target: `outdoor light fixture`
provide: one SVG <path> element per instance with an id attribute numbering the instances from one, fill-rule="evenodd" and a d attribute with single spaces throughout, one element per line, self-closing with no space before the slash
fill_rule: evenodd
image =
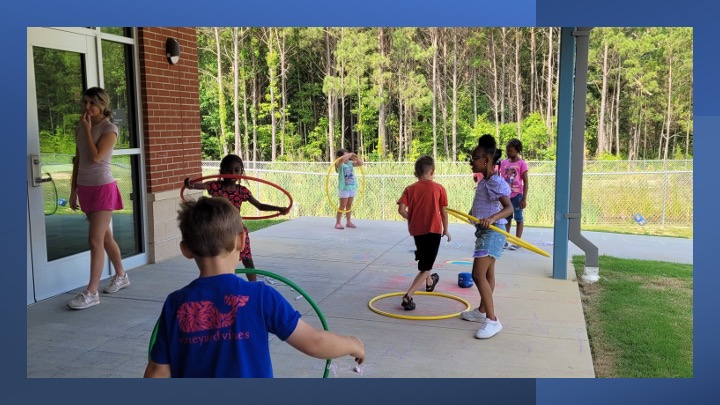
<path id="1" fill-rule="evenodd" d="M 176 40 L 172 38 L 168 38 L 166 42 L 166 55 L 168 60 L 170 64 L 175 64 L 179 61 L 180 57 L 180 45 Z"/>

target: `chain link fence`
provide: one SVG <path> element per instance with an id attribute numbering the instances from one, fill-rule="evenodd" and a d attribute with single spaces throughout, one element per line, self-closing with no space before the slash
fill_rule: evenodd
<path id="1" fill-rule="evenodd" d="M 611 225 L 634 224 L 634 214 L 639 214 L 649 223 L 657 225 L 669 225 L 692 228 L 693 218 L 693 181 L 692 160 L 646 161 L 587 161 L 583 168 L 582 225 Z M 245 162 L 246 175 L 261 178 L 281 186 L 291 194 L 294 202 L 291 217 L 308 216 L 334 217 L 337 205 L 337 175 L 329 163 L 309 162 Z M 413 162 L 367 162 L 355 171 L 359 184 L 353 216 L 363 219 L 399 220 L 396 203 L 405 187 L 415 181 Z M 553 226 L 555 215 L 555 162 L 539 162 L 529 161 L 529 181 L 528 206 L 524 213 L 527 226 Z M 447 189 L 450 207 L 463 211 L 469 210 L 474 194 L 474 184 L 468 162 L 438 162 L 435 179 Z M 287 206 L 287 197 L 273 188 L 258 182 L 247 182 L 257 201 L 274 205 Z M 203 177 L 219 173 L 219 161 L 202 161 Z M 263 215 L 257 212 L 248 213 L 244 210 L 242 215 Z"/>
<path id="2" fill-rule="evenodd" d="M 586 161 L 583 168 L 582 225 L 613 225 L 634 224 L 634 214 L 639 214 L 650 224 L 693 228 L 693 160 L 645 160 L 640 161 Z M 246 174 L 272 182 L 286 189 L 292 196 L 294 202 L 290 217 L 305 216 L 335 217 L 337 203 L 337 176 L 329 163 L 313 162 L 246 162 Z M 413 162 L 367 162 L 356 174 L 360 185 L 353 213 L 356 218 L 387 220 L 399 220 L 396 202 L 405 187 L 415 181 Z M 526 224 L 530 226 L 554 226 L 555 162 L 529 161 L 529 185 L 528 206 L 524 213 Z M 474 192 L 474 185 L 468 162 L 438 162 L 435 180 L 447 189 L 450 208 L 466 211 L 470 208 Z M 42 183 L 45 193 L 45 214 L 51 215 L 64 205 L 70 193 L 71 155 L 43 154 L 43 177 L 52 176 L 53 182 Z M 128 156 L 114 156 L 113 161 L 113 174 L 116 178 L 124 200 L 129 203 L 132 191 L 131 164 Z M 273 205 L 286 206 L 288 202 L 285 195 L 272 187 L 258 182 L 247 182 L 257 201 Z M 202 176 L 210 176 L 219 173 L 219 161 L 202 161 Z M 243 209 L 243 215 L 266 216 L 250 206 Z"/>

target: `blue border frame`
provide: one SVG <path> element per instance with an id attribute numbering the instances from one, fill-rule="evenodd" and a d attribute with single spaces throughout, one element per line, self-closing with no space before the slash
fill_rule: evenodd
<path id="1" fill-rule="evenodd" d="M 695 28 L 695 137 L 698 183 L 711 185 L 715 179 L 708 164 L 711 151 L 717 151 L 720 142 L 715 134 L 720 126 L 719 106 L 712 101 L 720 89 L 716 75 L 718 60 L 713 17 L 718 15 L 717 5 L 693 0 L 679 4 L 665 0 L 605 0 L 592 3 L 566 0 L 510 0 L 503 2 L 487 2 L 479 0 L 450 0 L 442 2 L 423 0 L 342 2 L 323 0 L 276 0 L 270 8 L 264 3 L 242 3 L 227 0 L 198 3 L 190 0 L 154 1 L 127 0 L 121 3 L 55 2 L 40 0 L 33 2 L 0 4 L 0 16 L 6 36 L 2 74 L 6 104 L 3 111 L 5 140 L 10 150 L 1 161 L 7 190 L 25 190 L 25 177 L 12 174 L 26 167 L 25 120 L 26 64 L 10 62 L 26 59 L 26 26 L 244 26 L 571 26 L 691 26 Z M 337 401 L 352 403 L 411 401 L 415 403 L 445 402 L 464 399 L 520 403 L 567 403 L 646 402 L 665 403 L 682 400 L 698 402 L 718 396 L 718 384 L 712 384 L 713 360 L 719 357 L 715 339 L 717 327 L 714 322 L 718 294 L 711 290 L 718 284 L 718 273 L 710 271 L 711 230 L 707 222 L 696 222 L 695 281 L 695 378 L 679 380 L 554 380 L 489 379 L 468 381 L 455 379 L 420 380 L 406 379 L 305 380 L 231 381 L 216 380 L 172 381 L 73 379 L 26 379 L 26 351 L 25 294 L 23 288 L 7 288 L 0 298 L 7 314 L 8 326 L 0 338 L 5 350 L 6 378 L 2 398 L 32 403 L 42 400 L 58 402 L 59 398 L 86 398 L 112 404 L 131 400 L 160 399 L 185 403 L 218 399 L 270 403 L 309 403 Z M 24 264 L 17 253 L 23 250 L 22 239 L 9 235 L 25 233 L 20 213 L 28 208 L 8 191 L 2 210 L 6 233 L 2 247 L 6 286 L 19 286 L 25 283 Z M 697 214 L 705 214 L 713 196 L 712 189 L 706 186 L 697 190 L 694 203 Z"/>

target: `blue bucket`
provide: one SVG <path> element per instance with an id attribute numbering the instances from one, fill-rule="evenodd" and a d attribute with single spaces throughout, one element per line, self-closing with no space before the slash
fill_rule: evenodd
<path id="1" fill-rule="evenodd" d="M 473 286 L 472 276 L 471 273 L 465 272 L 461 272 L 458 276 L 458 286 L 462 288 L 468 288 Z"/>
<path id="2" fill-rule="evenodd" d="M 637 213 L 633 215 L 633 220 L 634 218 L 635 222 L 642 226 L 646 225 L 648 223 L 640 213 Z"/>

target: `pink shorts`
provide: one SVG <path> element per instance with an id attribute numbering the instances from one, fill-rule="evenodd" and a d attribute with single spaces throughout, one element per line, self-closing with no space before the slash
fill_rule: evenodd
<path id="1" fill-rule="evenodd" d="M 120 210 L 124 208 L 123 202 L 116 182 L 112 182 L 104 185 L 96 186 L 89 186 L 77 185 L 77 190 L 78 198 L 81 210 L 87 214 L 98 211 L 109 211 Z"/>

